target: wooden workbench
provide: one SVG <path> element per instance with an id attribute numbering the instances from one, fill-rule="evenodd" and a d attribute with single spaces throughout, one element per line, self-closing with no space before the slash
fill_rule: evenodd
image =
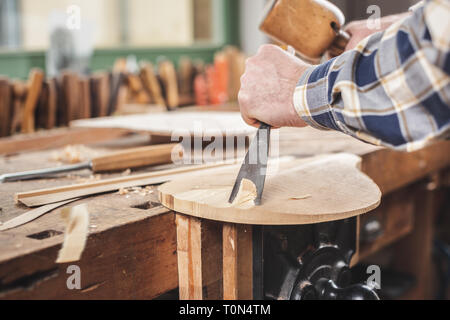
<path id="1" fill-rule="evenodd" d="M 89 239 L 81 260 L 75 264 L 81 267 L 82 275 L 82 290 L 68 290 L 66 286 L 68 265 L 56 265 L 55 261 L 63 240 L 65 224 L 56 210 L 31 223 L 15 229 L 0 233 L 0 299 L 151 299 L 180 287 L 180 298 L 230 298 L 251 297 L 248 288 L 239 289 L 230 279 L 237 279 L 235 275 L 250 276 L 238 270 L 248 270 L 248 266 L 237 261 L 239 255 L 229 251 L 227 244 L 222 242 L 222 237 L 243 235 L 244 242 L 247 229 L 241 226 L 224 225 L 178 215 L 178 253 L 185 252 L 187 259 L 177 256 L 177 238 L 176 215 L 159 205 L 155 192 L 149 195 L 131 194 L 127 196 L 116 194 L 108 194 L 82 200 L 76 203 L 87 203 L 91 215 Z M 394 219 L 386 219 L 388 226 L 384 236 L 359 251 L 360 256 L 368 256 L 405 235 L 419 230 L 432 223 L 426 213 L 432 205 L 432 195 L 424 193 L 420 216 L 414 220 L 412 216 L 420 207 L 407 204 L 416 194 L 396 192 L 450 166 L 450 143 L 444 142 L 412 154 L 398 153 L 370 146 L 338 133 L 317 131 L 312 129 L 283 129 L 280 133 L 280 154 L 302 157 L 326 153 L 347 152 L 359 155 L 363 158 L 362 168 L 380 187 L 384 195 L 383 205 L 373 213 L 384 216 L 393 212 Z M 5 222 L 29 209 L 14 205 L 13 193 L 77 182 L 77 178 L 64 176 L 56 179 L 11 183 L 0 185 L 0 221 Z M 52 150 L 2 156 L 0 161 L 1 173 L 48 167 Z M 132 147 L 148 142 L 148 137 L 127 137 L 111 142 L 95 145 L 95 149 L 105 151 L 125 146 Z M 424 261 L 422 265 L 415 264 L 414 268 L 423 270 L 430 256 L 431 240 L 427 230 L 414 237 L 414 241 L 421 241 L 421 247 L 426 249 L 416 251 Z M 0 143 L 0 151 L 4 145 L 11 146 L 11 140 L 2 139 Z M 223 261 L 234 267 L 223 269 Z M 90 176 L 90 172 L 79 172 L 86 177 Z M 246 250 L 245 246 L 239 245 L 240 250 Z"/>

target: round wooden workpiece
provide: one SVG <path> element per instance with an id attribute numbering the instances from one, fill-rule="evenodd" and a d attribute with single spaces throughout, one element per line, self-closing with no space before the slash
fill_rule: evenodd
<path id="1" fill-rule="evenodd" d="M 162 204 L 170 209 L 180 213 L 207 219 L 242 224 L 267 225 L 291 225 L 310 224 L 338 220 L 362 214 L 372 210 L 380 204 L 381 192 L 375 183 L 358 169 L 361 158 L 346 153 L 312 158 L 287 161 L 274 162 L 270 163 L 261 206 L 254 206 L 252 202 L 229 204 L 228 200 L 240 166 L 233 166 L 211 170 L 207 172 L 195 174 L 189 177 L 169 182 L 159 187 L 159 197 Z"/>

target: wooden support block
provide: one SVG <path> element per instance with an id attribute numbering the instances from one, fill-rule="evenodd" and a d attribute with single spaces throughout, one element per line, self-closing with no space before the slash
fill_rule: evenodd
<path id="1" fill-rule="evenodd" d="M 31 70 L 28 85 L 28 91 L 26 99 L 24 108 L 22 128 L 22 133 L 31 133 L 35 131 L 35 111 L 41 92 L 44 78 L 44 74 L 42 70 L 36 69 Z"/>
<path id="2" fill-rule="evenodd" d="M 177 214 L 176 218 L 177 232 L 178 278 L 179 276 L 179 296 L 181 300 L 213 300 L 222 299 L 223 295 L 222 288 L 222 265 L 221 261 L 222 255 L 222 239 L 221 224 L 216 222 L 208 221 Z"/>
<path id="3" fill-rule="evenodd" d="M 6 78 L 0 78 L 0 137 L 4 137 L 10 134 L 12 118 L 11 113 L 12 115 L 12 88 L 9 82 Z"/>
<path id="4" fill-rule="evenodd" d="M 252 226 L 229 224 L 224 224 L 223 229 L 223 300 L 251 300 L 253 297 L 253 265 L 252 242 Z"/>
<path id="5" fill-rule="evenodd" d="M 394 250 L 395 254 L 394 257 L 393 268 L 414 276 L 417 284 L 400 299 L 411 299 L 416 300 L 433 299 L 432 292 L 432 276 L 433 272 L 432 253 L 434 236 L 433 229 L 434 231 L 433 223 L 436 211 L 436 192 L 432 190 L 428 190 L 424 184 L 418 184 L 411 193 L 414 203 L 414 214 L 415 218 L 414 227 L 411 233 L 395 245 Z"/>

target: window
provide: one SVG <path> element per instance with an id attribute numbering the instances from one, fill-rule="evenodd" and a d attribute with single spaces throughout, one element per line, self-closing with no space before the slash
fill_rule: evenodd
<path id="1" fill-rule="evenodd" d="M 49 47 L 50 37 L 51 32 L 59 25 L 65 25 L 69 19 L 79 13 L 69 10 L 74 7 L 79 8 L 80 26 L 82 34 L 92 38 L 92 43 L 95 48 L 134 47 L 154 47 L 169 46 L 174 47 L 191 46 L 197 43 L 213 43 L 218 41 L 214 27 L 214 11 L 219 9 L 221 1 L 214 0 L 71 0 L 0 0 L 0 48 L 20 48 L 26 50 L 44 50 Z"/>

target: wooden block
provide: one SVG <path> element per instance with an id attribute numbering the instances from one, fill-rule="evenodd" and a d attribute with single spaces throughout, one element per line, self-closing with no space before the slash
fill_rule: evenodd
<path id="1" fill-rule="evenodd" d="M 86 119 L 91 118 L 91 99 L 90 82 L 88 78 L 84 77 L 79 79 L 80 103 L 80 118 L 82 119 Z"/>
<path id="2" fill-rule="evenodd" d="M 28 84 L 28 89 L 27 96 L 25 101 L 23 117 L 22 129 L 22 133 L 31 133 L 35 131 L 35 118 L 34 114 L 41 92 L 44 78 L 44 74 L 42 70 L 37 69 L 33 69 L 30 73 Z"/>
<path id="3" fill-rule="evenodd" d="M 235 47 L 230 46 L 225 48 L 225 53 L 227 57 L 229 64 L 229 69 L 230 75 L 229 73 L 228 95 L 230 101 L 237 101 L 240 88 L 240 79 L 243 74 L 245 70 L 245 64 L 246 58 L 245 54 L 241 52 Z"/>
<path id="4" fill-rule="evenodd" d="M 64 113 L 65 115 L 64 124 L 67 125 L 74 120 L 80 119 L 80 91 L 78 75 L 75 73 L 67 71 L 63 73 L 62 78 L 62 87 L 64 98 L 65 103 L 64 104 L 66 108 Z"/>
<path id="5" fill-rule="evenodd" d="M 148 92 L 144 89 L 142 81 L 140 77 L 136 75 L 132 74 L 127 74 L 128 85 L 130 89 L 131 98 L 133 103 L 143 104 L 147 104 L 151 102 Z"/>
<path id="6" fill-rule="evenodd" d="M 0 78 L 0 137 L 4 137 L 9 135 L 11 130 L 12 116 L 12 88 L 9 82 L 6 78 Z"/>
<path id="7" fill-rule="evenodd" d="M 109 88 L 109 79 L 108 74 L 104 73 L 98 73 L 91 77 L 91 87 L 92 117 L 103 117 L 107 116 L 108 111 L 109 95 L 110 97 Z"/>
<path id="8" fill-rule="evenodd" d="M 167 105 L 169 109 L 175 108 L 179 106 L 179 96 L 177 75 L 173 63 L 167 60 L 160 62 L 158 68 L 158 72 L 164 89 Z"/>
<path id="9" fill-rule="evenodd" d="M 111 73 L 111 79 L 110 83 L 111 87 L 110 90 L 111 94 L 110 99 L 108 106 L 108 115 L 112 115 L 114 113 L 118 110 L 120 110 L 124 102 L 123 95 L 123 88 L 126 88 L 126 77 L 125 73 L 119 72 L 121 73 Z"/>
<path id="10" fill-rule="evenodd" d="M 215 300 L 222 299 L 223 295 L 222 288 L 222 240 L 221 224 L 215 222 L 198 219 L 181 215 L 176 215 L 177 235 L 177 247 L 179 290 L 179 296 L 181 300 Z"/>
<path id="11" fill-rule="evenodd" d="M 56 127 L 57 123 L 58 93 L 57 95 L 57 80 L 55 79 L 50 79 L 46 81 L 46 86 L 48 91 L 47 106 L 47 116 L 45 126 L 46 129 L 51 129 L 55 127 Z"/>
<path id="12" fill-rule="evenodd" d="M 192 95 L 193 93 L 193 83 L 195 76 L 195 70 L 192 61 L 188 58 L 184 57 L 179 60 L 178 72 L 179 78 L 179 89 L 180 95 Z"/>
<path id="13" fill-rule="evenodd" d="M 153 102 L 158 105 L 165 106 L 166 104 L 162 95 L 162 89 L 158 80 L 155 74 L 154 69 L 152 64 L 148 62 L 141 64 L 140 74 L 143 84 L 145 88 L 149 93 Z"/>
<path id="14" fill-rule="evenodd" d="M 11 135 L 12 135 L 19 131 L 21 128 L 23 120 L 23 114 L 24 102 L 26 95 L 27 89 L 25 83 L 15 80 L 12 85 L 13 89 L 13 104 L 12 119 L 10 131 Z"/>
<path id="15" fill-rule="evenodd" d="M 35 111 L 36 127 L 39 128 L 45 128 L 47 120 L 47 116 L 48 112 L 47 110 L 48 104 L 48 87 L 45 81 L 44 81 L 38 103 Z"/>

